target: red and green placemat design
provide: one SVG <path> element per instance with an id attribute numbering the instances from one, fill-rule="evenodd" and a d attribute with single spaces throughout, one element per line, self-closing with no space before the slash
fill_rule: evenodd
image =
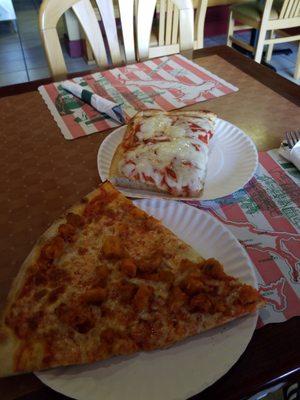
<path id="1" fill-rule="evenodd" d="M 237 88 L 193 62 L 180 55 L 157 58 L 139 63 L 100 72 L 72 79 L 77 83 L 99 95 L 120 105 L 127 117 L 132 117 L 137 111 L 149 109 L 160 109 L 168 111 L 222 96 L 237 91 Z M 66 139 L 73 139 L 118 126 L 118 123 L 101 113 L 63 89 L 60 83 L 53 83 L 40 87 L 39 90 L 50 111 Z"/>
<path id="2" fill-rule="evenodd" d="M 300 314 L 300 191 L 299 187 L 300 181 L 300 173 L 292 164 L 288 163 L 274 150 L 259 153 L 259 167 L 255 175 L 244 188 L 229 196 L 214 201 L 192 202 L 187 202 L 194 206 L 208 211 L 228 228 L 245 248 L 249 255 L 255 267 L 260 292 L 267 301 L 266 307 L 259 312 L 258 328 L 268 323 L 281 322 Z"/>

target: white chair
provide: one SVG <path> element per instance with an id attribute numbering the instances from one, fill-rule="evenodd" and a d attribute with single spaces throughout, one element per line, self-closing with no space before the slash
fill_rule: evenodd
<path id="1" fill-rule="evenodd" d="M 141 59 L 151 58 L 174 53 L 184 50 L 193 48 L 194 26 L 194 16 L 192 0 L 173 0 L 168 2 L 167 13 L 165 8 L 166 1 L 162 0 L 160 4 L 159 35 L 158 46 L 149 46 L 150 42 L 153 21 L 157 0 L 138 0 L 137 11 L 137 37 L 139 57 Z M 179 29 L 179 42 L 177 39 Z"/>
<path id="2" fill-rule="evenodd" d="M 264 5 L 258 0 L 232 5 L 230 13 L 227 43 L 230 47 L 234 43 L 253 53 L 255 61 L 260 63 L 262 58 L 264 46 L 268 45 L 266 56 L 267 61 L 271 60 L 274 44 L 295 41 L 299 42 L 297 59 L 294 76 L 296 80 L 300 78 L 300 34 L 289 34 L 284 30 L 300 26 L 300 0 L 266 0 Z M 248 29 L 253 28 L 259 30 L 258 40 L 255 48 L 234 36 L 234 32 L 244 29 Z M 239 20 L 240 26 L 234 23 Z"/>
<path id="3" fill-rule="evenodd" d="M 200 49 L 204 47 L 204 33 L 205 21 L 208 3 L 208 0 L 194 0 L 194 5 L 196 5 L 196 9 L 195 28 L 195 34 L 194 49 Z"/>
<path id="4" fill-rule="evenodd" d="M 177 53 L 179 49 L 178 35 L 179 31 L 179 11 L 174 1 L 170 0 L 159 0 L 156 4 L 156 13 L 158 16 L 158 24 L 153 24 L 151 32 L 149 54 L 149 58 L 165 54 Z M 193 6 L 196 11 L 196 15 L 194 21 L 189 23 L 194 23 L 194 31 L 195 39 L 193 49 L 200 49 L 204 47 L 204 27 L 208 0 L 193 0 Z"/>
<path id="5" fill-rule="evenodd" d="M 152 23 L 156 4 L 156 0 L 140 0 L 135 4 L 134 0 L 118 0 L 119 13 L 122 27 L 122 44 L 119 39 L 112 0 L 96 0 L 103 24 L 107 41 L 106 47 L 94 9 L 89 0 L 44 0 L 41 6 L 39 16 L 39 25 L 49 65 L 52 75 L 55 79 L 60 79 L 66 76 L 67 70 L 56 28 L 58 20 L 68 9 L 72 8 L 78 19 L 94 54 L 95 60 L 99 67 L 106 68 L 110 65 L 117 65 L 133 62 L 140 59 L 149 58 L 149 46 Z M 193 17 L 194 13 L 192 0 L 172 0 L 178 9 L 179 27 L 179 44 L 178 51 L 193 48 L 194 36 L 194 30 Z M 137 27 L 137 40 L 135 40 L 134 29 L 134 7 L 136 7 L 135 11 Z M 121 54 L 121 44 L 124 48 L 124 58 Z"/>

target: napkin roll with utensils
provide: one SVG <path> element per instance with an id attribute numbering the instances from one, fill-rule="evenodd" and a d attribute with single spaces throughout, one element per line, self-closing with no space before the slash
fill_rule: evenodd
<path id="1" fill-rule="evenodd" d="M 300 131 L 296 131 L 298 132 L 287 132 L 285 136 L 286 136 L 285 140 L 283 140 L 279 149 L 279 154 L 295 165 L 295 166 L 300 172 Z"/>
<path id="2" fill-rule="evenodd" d="M 89 104 L 98 111 L 107 115 L 113 119 L 121 124 L 125 124 L 125 118 L 121 106 L 113 102 L 98 95 L 90 90 L 84 89 L 86 88 L 71 81 L 65 81 L 60 84 L 64 89 L 71 93 L 75 96 L 79 98 L 83 101 Z"/>

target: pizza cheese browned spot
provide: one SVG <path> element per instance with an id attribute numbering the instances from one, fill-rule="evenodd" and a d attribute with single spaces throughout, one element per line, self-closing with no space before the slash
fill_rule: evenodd
<path id="1" fill-rule="evenodd" d="M 204 185 L 208 162 L 209 142 L 214 133 L 216 116 L 214 113 L 206 111 L 174 111 L 166 112 L 154 110 L 149 110 L 137 113 L 127 127 L 122 143 L 117 148 L 112 161 L 109 174 L 110 181 L 122 187 L 151 190 L 166 193 L 177 196 L 196 197 L 200 195 Z"/>
<path id="2" fill-rule="evenodd" d="M 264 303 L 256 290 L 227 275 L 219 262 L 213 259 L 204 260 L 189 246 L 178 238 L 158 221 L 144 212 L 123 196 L 108 182 L 93 192 L 50 227 L 37 243 L 23 265 L 12 287 L 0 324 L 0 375 L 6 375 L 72 364 L 89 363 L 119 355 L 167 347 L 174 343 L 255 310 Z"/>

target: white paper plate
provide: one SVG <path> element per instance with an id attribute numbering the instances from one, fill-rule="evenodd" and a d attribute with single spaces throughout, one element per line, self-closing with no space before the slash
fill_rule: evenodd
<path id="1" fill-rule="evenodd" d="M 185 399 L 203 390 L 225 374 L 234 364 L 244 351 L 251 338 L 256 325 L 257 314 L 253 314 L 234 321 L 226 325 L 199 335 L 166 350 L 159 350 L 147 353 L 141 353 L 128 357 L 117 357 L 107 361 L 95 363 L 91 365 L 66 367 L 54 369 L 37 374 L 41 381 L 55 390 L 73 398 L 84 400 L 137 400 L 166 400 Z M 255 287 L 257 284 L 252 264 L 245 251 L 231 233 L 218 221 L 207 213 L 182 203 L 157 199 L 147 199 L 134 202 L 140 207 L 150 214 L 158 218 L 181 238 L 192 246 L 206 258 L 212 256 L 220 260 L 224 265 L 226 272 Z"/>
<path id="2" fill-rule="evenodd" d="M 242 188 L 252 177 L 257 169 L 258 161 L 257 149 L 250 137 L 237 127 L 226 121 L 217 118 L 216 125 L 216 131 L 210 143 L 210 149 L 207 174 L 204 189 L 199 199 L 202 200 L 211 200 L 228 195 Z M 102 142 L 98 152 L 97 160 L 98 170 L 101 180 L 104 181 L 108 179 L 111 162 L 117 146 L 121 143 L 126 127 L 122 126 L 114 131 Z M 141 198 L 168 198 L 180 200 L 190 200 L 193 198 L 176 198 L 171 195 L 136 189 L 125 189 L 119 186 L 118 189 L 128 197 Z"/>

